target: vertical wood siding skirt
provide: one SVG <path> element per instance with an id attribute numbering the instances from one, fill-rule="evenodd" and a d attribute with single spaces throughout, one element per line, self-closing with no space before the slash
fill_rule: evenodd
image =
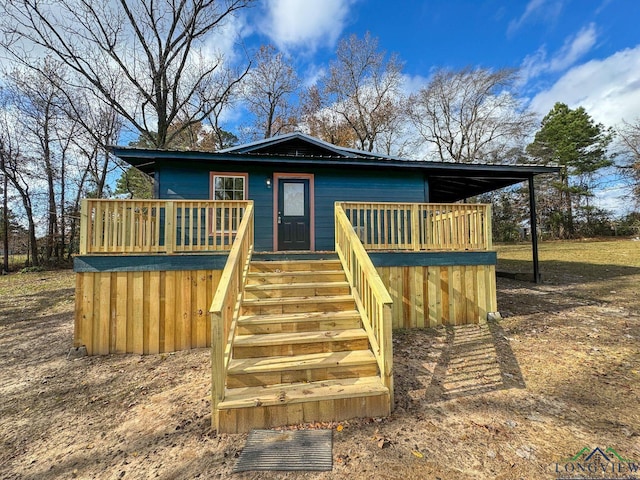
<path id="1" fill-rule="evenodd" d="M 210 346 L 210 331 L 209 309 L 222 272 L 221 270 L 189 270 L 185 271 L 167 271 L 91 272 L 77 273 L 76 284 L 76 309 L 74 345 L 78 346 L 85 345 L 89 355 L 117 353 L 154 354 Z"/>
<path id="2" fill-rule="evenodd" d="M 155 256 L 76 257 L 76 299 L 74 333 L 74 346 L 86 345 L 89 355 L 118 353 L 154 354 L 210 346 L 211 327 L 208 313 L 227 255 L 190 255 L 159 258 Z M 418 328 L 445 325 L 475 324 L 486 320 L 487 313 L 496 311 L 495 252 L 421 253 L 376 253 L 370 254 L 375 266 L 393 301 L 392 314 L 393 328 Z"/>
<path id="3" fill-rule="evenodd" d="M 392 315 L 394 329 L 402 328 L 406 329 L 428 327 L 434 327 L 440 325 L 458 325 L 475 324 L 485 321 L 488 312 L 496 311 L 495 265 L 456 265 L 454 266 L 394 266 L 375 267 L 393 300 Z"/>

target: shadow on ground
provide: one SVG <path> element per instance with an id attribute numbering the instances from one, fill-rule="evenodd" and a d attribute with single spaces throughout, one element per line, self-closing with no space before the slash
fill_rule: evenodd
<path id="1" fill-rule="evenodd" d="M 543 283 L 548 283 L 570 285 L 581 284 L 587 281 L 613 281 L 625 277 L 636 275 L 640 275 L 640 268 L 631 266 L 610 265 L 606 265 L 583 262 L 574 262 L 551 260 L 540 261 L 540 269 Z M 531 261 L 520 260 L 502 259 L 498 257 L 498 264 L 496 268 L 497 271 L 530 275 L 533 279 L 533 266 Z"/>
<path id="2" fill-rule="evenodd" d="M 525 383 L 518 363 L 501 326 L 495 322 L 489 322 L 485 324 L 454 327 L 450 326 L 446 327 L 446 339 L 425 396 L 426 400 L 430 402 L 486 393 L 492 391 L 514 388 L 526 388 Z"/>
<path id="3" fill-rule="evenodd" d="M 406 409 L 417 408 L 424 403 L 432 403 L 457 398 L 482 394 L 493 391 L 526 387 L 520 367 L 502 327 L 496 321 L 478 325 L 450 326 L 440 328 L 394 334 L 394 367 L 396 382 L 395 392 L 396 405 Z"/>

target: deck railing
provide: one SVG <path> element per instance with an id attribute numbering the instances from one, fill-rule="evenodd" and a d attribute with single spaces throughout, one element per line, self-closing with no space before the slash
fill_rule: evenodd
<path id="1" fill-rule="evenodd" d="M 341 205 L 336 202 L 335 207 L 335 234 L 336 250 L 344 269 L 371 345 L 372 350 L 376 358 L 384 385 L 389 388 L 391 404 L 393 406 L 393 377 L 392 324 L 391 312 L 392 300 L 360 240 L 354 230 Z"/>
<path id="2" fill-rule="evenodd" d="M 247 206 L 248 201 L 195 201 L 173 200 L 113 200 L 87 199 L 82 202 L 81 216 L 80 254 L 165 254 L 195 252 L 226 251 L 230 250 Z"/>
<path id="3" fill-rule="evenodd" d="M 491 230 L 491 216 L 490 205 L 479 204 L 381 203 L 360 203 L 342 202 L 340 203 L 366 250 L 447 250 L 452 251 L 475 250 L 488 250 L 492 249 Z"/>
<path id="4" fill-rule="evenodd" d="M 248 202 L 247 206 L 225 266 L 210 308 L 212 337 L 211 342 L 212 396 L 212 414 L 213 424 L 217 426 L 217 404 L 224 399 L 225 379 L 232 352 L 234 334 L 240 308 L 242 295 L 254 246 L 254 225 L 253 202 Z"/>

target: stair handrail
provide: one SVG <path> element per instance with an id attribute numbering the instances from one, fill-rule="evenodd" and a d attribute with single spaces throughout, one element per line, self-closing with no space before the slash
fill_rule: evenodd
<path id="1" fill-rule="evenodd" d="M 340 203 L 335 202 L 335 239 L 336 251 L 340 259 L 370 342 L 371 347 L 379 367 L 383 384 L 389 389 L 391 406 L 393 406 L 393 364 L 392 323 L 391 308 L 393 301 Z"/>
<path id="2" fill-rule="evenodd" d="M 225 387 L 225 379 L 231 357 L 236 325 L 239 314 L 244 288 L 254 247 L 254 208 L 253 201 L 249 201 L 228 257 L 210 307 L 211 321 L 211 336 L 212 404 L 212 423 L 217 429 L 218 421 L 218 404 L 224 399 Z"/>

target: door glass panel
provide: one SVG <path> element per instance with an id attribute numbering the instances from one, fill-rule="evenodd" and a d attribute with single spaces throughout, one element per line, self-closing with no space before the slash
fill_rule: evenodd
<path id="1" fill-rule="evenodd" d="M 304 184 L 300 183 L 284 183 L 283 187 L 284 205 L 283 212 L 284 216 L 304 216 L 305 207 L 304 188 Z"/>

